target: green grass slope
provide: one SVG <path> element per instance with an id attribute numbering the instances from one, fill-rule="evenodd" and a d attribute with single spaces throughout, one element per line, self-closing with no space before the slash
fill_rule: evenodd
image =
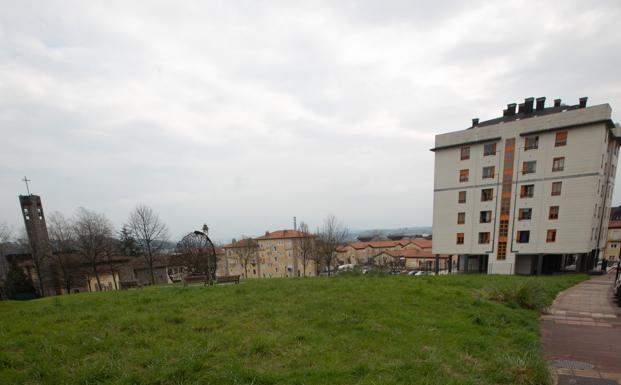
<path id="1" fill-rule="evenodd" d="M 214 287 L 157 287 L 129 291 L 82 294 L 24 302 L 0 302 L 0 384 L 443 384 L 543 384 L 547 382 L 545 366 L 538 351 L 538 312 L 512 304 L 487 300 L 495 297 L 486 294 L 499 288 L 537 282 L 545 302 L 550 302 L 557 292 L 585 278 L 581 276 L 531 278 L 495 276 L 440 276 L 436 277 L 344 277 L 328 279 L 282 279 L 258 280 Z"/>

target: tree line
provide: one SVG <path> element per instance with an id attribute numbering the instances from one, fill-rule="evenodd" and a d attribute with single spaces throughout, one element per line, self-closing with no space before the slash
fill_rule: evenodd
<path id="1" fill-rule="evenodd" d="M 65 217 L 62 213 L 54 212 L 47 219 L 49 252 L 38 252 L 32 248 L 40 246 L 30 242 L 25 228 L 18 237 L 14 238 L 11 229 L 4 225 L 0 225 L 0 255 L 4 255 L 6 245 L 13 241 L 31 257 L 36 284 L 35 290 L 39 293 L 43 293 L 43 282 L 49 281 L 52 274 L 54 282 L 70 294 L 87 272 L 95 278 L 97 291 L 102 288 L 101 271 L 106 268 L 110 271 L 116 270 L 118 256 L 142 258 L 149 270 L 151 284 L 155 283 L 154 266 L 156 259 L 169 244 L 168 228 L 155 211 L 144 205 L 139 205 L 130 213 L 126 222 L 117 233 L 112 223 L 104 214 L 80 207 L 72 217 Z M 14 292 L 25 288 L 14 286 L 24 285 L 23 273 L 15 260 L 8 262 L 1 257 L 0 266 L 0 286 L 4 287 L 4 296 L 8 297 Z M 119 283 L 113 274 L 114 289 L 119 289 Z M 45 270 L 44 266 L 52 266 Z"/>

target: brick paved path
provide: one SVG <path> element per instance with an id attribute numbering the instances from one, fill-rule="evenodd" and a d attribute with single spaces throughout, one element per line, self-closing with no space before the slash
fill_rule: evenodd
<path id="1" fill-rule="evenodd" d="M 615 275 L 609 274 L 595 277 L 566 290 L 559 294 L 548 311 L 540 317 L 540 325 L 542 348 L 545 359 L 552 363 L 556 360 L 566 360 L 583 362 L 594 366 L 589 369 L 566 369 L 553 367 L 560 383 L 614 383 L 621 384 L 621 310 L 612 294 L 611 286 Z M 598 378 L 600 382 L 591 382 L 583 377 Z M 574 376 L 581 377 L 574 380 L 569 380 Z M 600 379 L 614 380 L 604 381 Z"/>

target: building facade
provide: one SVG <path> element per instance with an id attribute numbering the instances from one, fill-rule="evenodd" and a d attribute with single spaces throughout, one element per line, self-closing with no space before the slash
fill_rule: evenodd
<path id="1" fill-rule="evenodd" d="M 365 242 L 355 242 L 342 246 L 337 249 L 337 259 L 339 264 L 344 264 L 363 265 L 372 264 L 375 257 L 379 254 L 385 251 L 392 251 L 409 249 L 414 250 L 431 252 L 432 246 L 432 241 L 427 239 L 419 238 L 414 239 L 386 240 L 377 240 Z"/>
<path id="2" fill-rule="evenodd" d="M 609 267 L 614 264 L 620 260 L 621 240 L 621 220 L 610 220 L 608 225 L 608 229 L 606 247 L 604 257 L 608 262 Z"/>
<path id="3" fill-rule="evenodd" d="M 262 236 L 255 238 L 248 238 L 237 241 L 235 240 L 224 246 L 225 257 L 228 262 L 229 270 L 232 275 L 240 275 L 245 278 L 299 277 L 304 276 L 317 276 L 317 268 L 315 261 L 311 260 L 310 250 L 305 250 L 305 243 L 314 236 L 297 230 L 286 229 L 272 232 L 267 232 Z"/>
<path id="4" fill-rule="evenodd" d="M 553 106 L 545 107 L 545 98 L 528 98 L 516 108 L 516 104 L 509 104 L 502 117 L 483 122 L 473 119 L 471 128 L 435 136 L 435 158 L 433 237 L 433 254 L 458 254 L 460 271 L 496 274 L 539 274 L 574 269 L 584 271 L 592 267 L 597 259 L 603 256 L 606 240 L 608 220 L 617 163 L 621 128 L 611 120 L 611 108 L 608 104 L 586 107 L 587 98 L 581 98 L 579 104 L 569 106 L 556 99 Z"/>

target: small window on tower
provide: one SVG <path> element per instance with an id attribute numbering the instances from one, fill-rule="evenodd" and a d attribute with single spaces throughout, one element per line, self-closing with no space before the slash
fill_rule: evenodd
<path id="1" fill-rule="evenodd" d="M 28 208 L 24 208 L 23 210 L 25 219 L 28 220 L 30 219 L 29 212 Z"/>
<path id="2" fill-rule="evenodd" d="M 466 203 L 466 191 L 459 191 L 458 198 L 458 203 Z"/>

